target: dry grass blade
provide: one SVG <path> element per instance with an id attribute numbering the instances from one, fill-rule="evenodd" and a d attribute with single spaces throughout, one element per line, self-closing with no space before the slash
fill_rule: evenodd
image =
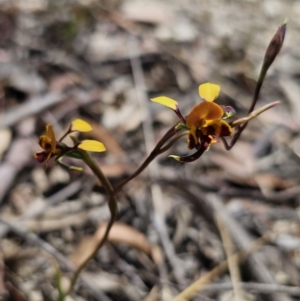
<path id="1" fill-rule="evenodd" d="M 219 228 L 220 233 L 222 238 L 224 248 L 226 253 L 229 270 L 232 281 L 234 294 L 234 299 L 237 301 L 243 301 L 244 299 L 243 292 L 240 285 L 241 277 L 239 269 L 239 265 L 238 258 L 239 257 L 233 256 L 234 250 L 234 246 L 231 239 L 226 226 L 222 219 L 219 215 L 216 215 L 216 222 Z"/>
<path id="2" fill-rule="evenodd" d="M 176 296 L 172 301 L 184 301 L 189 300 L 197 294 L 205 289 L 206 284 L 210 283 L 216 278 L 227 272 L 228 268 L 228 260 L 234 260 L 240 262 L 246 258 L 250 254 L 258 250 L 262 246 L 266 243 L 266 238 L 267 240 L 268 235 L 266 235 L 258 239 L 251 244 L 248 249 L 234 254 L 220 264 L 205 275 L 201 277 Z"/>

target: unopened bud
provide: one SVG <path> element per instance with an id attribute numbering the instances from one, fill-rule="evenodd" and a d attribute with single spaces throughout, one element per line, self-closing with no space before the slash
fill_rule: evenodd
<path id="1" fill-rule="evenodd" d="M 263 64 L 263 69 L 267 70 L 273 62 L 276 57 L 278 54 L 281 48 L 285 37 L 286 27 L 286 19 L 285 22 L 281 25 L 279 27 L 277 31 L 271 41 L 266 51 Z"/>

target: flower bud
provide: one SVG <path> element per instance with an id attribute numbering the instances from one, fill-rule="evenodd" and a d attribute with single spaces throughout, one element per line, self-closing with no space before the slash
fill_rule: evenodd
<path id="1" fill-rule="evenodd" d="M 285 37 L 286 27 L 286 19 L 285 22 L 281 25 L 279 27 L 277 31 L 271 41 L 266 51 L 263 63 L 263 69 L 266 70 L 269 68 L 278 54 L 281 48 Z"/>

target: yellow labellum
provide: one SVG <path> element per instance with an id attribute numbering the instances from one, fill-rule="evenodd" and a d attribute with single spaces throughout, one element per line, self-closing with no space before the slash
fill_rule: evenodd
<path id="1" fill-rule="evenodd" d="M 200 85 L 199 88 L 198 87 L 200 97 L 208 102 L 212 102 L 218 97 L 220 90 L 220 86 L 215 84 L 207 83 Z"/>
<path id="2" fill-rule="evenodd" d="M 152 98 L 151 101 L 155 102 L 170 108 L 174 110 L 177 110 L 178 106 L 177 100 L 176 102 L 174 99 L 164 96 L 159 96 L 161 97 Z"/>
<path id="3" fill-rule="evenodd" d="M 106 149 L 103 143 L 100 142 L 95 140 L 83 140 L 78 146 L 79 149 L 82 149 L 87 151 L 96 152 L 102 152 L 106 150 Z"/>
<path id="4" fill-rule="evenodd" d="M 76 120 L 72 121 L 71 128 L 72 131 L 87 132 L 91 131 L 92 129 L 92 128 L 90 124 L 86 122 L 81 119 L 74 119 Z"/>

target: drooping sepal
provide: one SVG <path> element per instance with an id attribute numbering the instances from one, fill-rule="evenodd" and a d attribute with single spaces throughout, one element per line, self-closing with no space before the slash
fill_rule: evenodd
<path id="1" fill-rule="evenodd" d="M 60 165 L 67 169 L 74 171 L 81 171 L 79 172 L 83 171 L 83 168 L 82 167 L 66 164 L 66 163 L 61 160 L 63 160 L 63 156 L 59 156 L 61 157 L 57 157 L 56 160 Z"/>
<path id="2" fill-rule="evenodd" d="M 205 147 L 201 147 L 197 152 L 188 156 L 181 156 L 173 155 L 169 155 L 169 157 L 173 158 L 178 161 L 181 162 L 185 163 L 189 163 L 194 161 L 200 158 L 200 156 L 204 153 L 206 149 Z"/>

